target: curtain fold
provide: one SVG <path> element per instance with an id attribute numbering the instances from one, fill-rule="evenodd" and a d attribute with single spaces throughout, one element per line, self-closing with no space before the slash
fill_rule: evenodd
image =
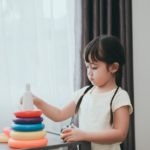
<path id="1" fill-rule="evenodd" d="M 132 11 L 131 13 L 132 7 L 132 1 L 130 0 L 125 0 L 127 1 L 121 0 L 82 0 L 81 5 L 81 39 L 80 60 L 80 65 L 81 81 L 80 79 L 81 84 L 80 85 L 81 87 L 86 85 L 90 83 L 89 82 L 86 75 L 86 70 L 83 59 L 83 50 L 87 43 L 97 36 L 101 34 L 107 34 L 117 36 L 121 41 L 125 48 L 126 58 L 126 64 L 123 72 L 123 76 L 122 85 L 128 92 L 130 96 L 132 103 L 134 107 L 134 102 L 133 75 L 133 64 L 132 43 Z M 132 114 L 131 119 L 128 136 L 125 142 L 121 145 L 122 149 L 123 150 L 135 150 L 134 131 L 134 114 Z"/>

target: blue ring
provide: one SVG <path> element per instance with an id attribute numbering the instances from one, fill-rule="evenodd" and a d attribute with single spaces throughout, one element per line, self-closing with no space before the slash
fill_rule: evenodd
<path id="1" fill-rule="evenodd" d="M 26 131 L 24 132 L 29 131 L 38 131 L 44 129 L 45 125 L 44 127 L 44 124 L 40 123 L 38 124 L 12 124 L 11 128 L 16 131 Z"/>

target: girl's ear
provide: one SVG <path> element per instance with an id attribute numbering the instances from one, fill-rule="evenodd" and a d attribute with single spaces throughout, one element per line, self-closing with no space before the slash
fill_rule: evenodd
<path id="1" fill-rule="evenodd" d="M 109 68 L 109 71 L 114 74 L 115 73 L 118 71 L 119 67 L 119 63 L 115 62 L 116 63 L 111 64 Z"/>

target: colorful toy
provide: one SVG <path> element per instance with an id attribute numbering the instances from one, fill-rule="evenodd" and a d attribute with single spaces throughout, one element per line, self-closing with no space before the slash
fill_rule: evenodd
<path id="1" fill-rule="evenodd" d="M 13 123 L 11 126 L 11 130 L 9 135 L 10 137 L 8 141 L 8 145 L 13 148 L 25 149 L 27 148 L 42 147 L 47 145 L 48 141 L 46 137 L 46 132 L 43 130 L 45 126 L 44 126 L 43 122 L 42 124 L 43 118 L 40 116 L 42 115 L 42 111 L 37 109 L 33 109 L 33 103 L 32 94 L 30 91 L 30 85 L 27 84 L 26 87 L 26 91 L 23 97 L 23 110 L 14 112 L 15 118 L 14 120 L 13 118 Z"/>
<path id="2" fill-rule="evenodd" d="M 17 117 L 12 121 L 14 122 L 11 126 L 11 128 L 10 137 L 8 141 L 8 145 L 13 148 L 29 148 L 45 146 L 47 145 L 48 141 L 45 137 L 46 136 L 46 132 L 42 129 L 44 129 L 44 124 L 42 123 L 43 119 L 41 116 L 42 112 L 39 110 L 26 110 L 28 111 L 22 110 L 24 111 L 19 111 L 14 113 L 14 115 Z"/>

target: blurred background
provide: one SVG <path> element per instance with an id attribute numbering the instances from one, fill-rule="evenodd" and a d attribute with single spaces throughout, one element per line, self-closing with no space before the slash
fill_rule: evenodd
<path id="1" fill-rule="evenodd" d="M 69 0 L 0 0 L 0 120 L 0 130 L 5 127 L 11 125 L 14 111 L 20 110 L 19 100 L 25 91 L 25 87 L 26 83 L 30 83 L 32 92 L 36 95 L 43 98 L 49 103 L 62 107 L 71 100 L 72 95 L 75 90 L 87 84 L 86 71 L 82 57 L 83 49 L 88 42 L 98 35 L 103 34 L 115 35 L 120 39 L 125 48 L 126 52 L 127 61 L 123 77 L 122 85 L 129 93 L 134 109 L 134 113 L 131 118 L 129 133 L 127 139 L 122 145 L 122 150 L 145 150 L 149 149 L 150 126 L 149 112 L 150 100 L 149 102 L 150 66 L 149 55 L 150 55 L 149 32 L 150 20 L 148 16 L 150 12 L 149 6 L 150 2 L 149 0 Z M 47 129 L 59 132 L 61 128 L 71 120 L 68 120 L 58 123 L 52 121 L 43 116 L 45 125 Z"/>

